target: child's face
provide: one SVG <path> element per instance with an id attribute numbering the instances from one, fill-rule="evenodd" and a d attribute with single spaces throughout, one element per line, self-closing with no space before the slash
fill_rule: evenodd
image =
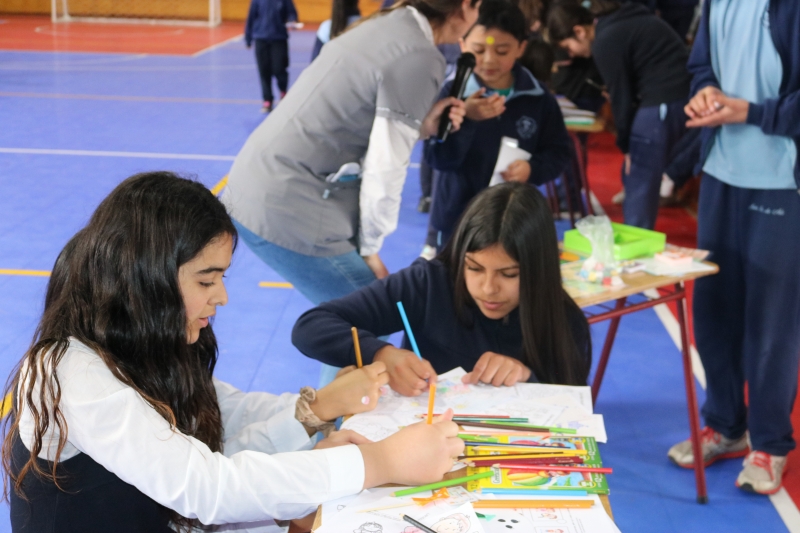
<path id="1" fill-rule="evenodd" d="M 593 26 L 575 26 L 573 29 L 575 36 L 559 41 L 558 45 L 563 49 L 567 51 L 570 57 L 582 57 L 586 58 L 591 57 L 591 48 L 594 36 Z"/>
<path id="2" fill-rule="evenodd" d="M 200 330 L 208 325 L 208 317 L 215 315 L 217 305 L 225 305 L 227 301 L 227 294 L 223 281 L 223 275 L 231 263 L 233 241 L 230 235 L 226 234 L 210 242 L 196 257 L 179 267 L 179 286 L 183 297 L 187 320 L 186 334 L 189 344 L 196 342 L 200 334 Z"/>
<path id="3" fill-rule="evenodd" d="M 475 74 L 488 86 L 494 88 L 506 88 L 512 82 L 511 71 L 516 60 L 524 53 L 525 43 L 519 41 L 512 35 L 496 28 L 488 29 L 480 25 L 475 25 L 461 43 L 462 52 L 472 52 L 476 58 Z"/>
<path id="4" fill-rule="evenodd" d="M 509 256 L 500 244 L 496 244 L 483 250 L 467 253 L 465 257 L 465 270 L 464 275 L 467 289 L 483 314 L 489 319 L 501 319 L 519 306 L 519 264 Z"/>

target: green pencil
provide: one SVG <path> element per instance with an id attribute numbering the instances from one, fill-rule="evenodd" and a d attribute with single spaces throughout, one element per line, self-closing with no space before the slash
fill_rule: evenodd
<path id="1" fill-rule="evenodd" d="M 393 492 L 393 496 L 398 497 L 414 494 L 428 490 L 433 490 L 445 487 L 459 485 L 466 482 L 493 476 L 493 470 L 481 473 L 472 475 L 421 486 L 397 491 Z"/>

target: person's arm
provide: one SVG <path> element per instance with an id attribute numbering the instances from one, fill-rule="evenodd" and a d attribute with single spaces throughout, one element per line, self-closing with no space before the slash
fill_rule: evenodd
<path id="1" fill-rule="evenodd" d="M 253 26 L 258 15 L 257 0 L 251 0 L 245 27 L 245 42 L 247 47 L 250 48 L 253 40 L 252 36 Z"/>
<path id="2" fill-rule="evenodd" d="M 539 133 L 537 146 L 529 162 L 531 170 L 528 182 L 537 185 L 541 185 L 555 179 L 566 169 L 571 157 L 571 147 L 572 143 L 566 128 L 562 114 L 557 102 L 551 94 L 545 94 L 544 108 L 540 123 L 541 132 Z"/>
<path id="3" fill-rule="evenodd" d="M 296 8 L 293 0 L 285 0 L 285 5 L 284 21 L 285 23 L 294 22 L 298 22 L 298 16 Z"/>
<path id="4" fill-rule="evenodd" d="M 632 66 L 624 44 L 612 39 L 618 37 L 614 35 L 602 39 L 598 38 L 593 45 L 593 56 L 598 69 L 604 80 L 608 89 L 614 120 L 617 130 L 617 145 L 624 154 L 629 154 L 630 131 L 636 110 L 634 83 Z"/>
<path id="5" fill-rule="evenodd" d="M 749 103 L 746 115 L 746 124 L 758 126 L 766 135 L 776 135 L 792 137 L 800 137 L 800 121 L 796 118 L 800 117 L 800 91 L 796 91 L 773 99 L 767 99 L 761 103 Z M 721 102 L 725 105 L 724 98 Z"/>
<path id="6" fill-rule="evenodd" d="M 365 484 L 364 460 L 359 448 L 351 445 L 328 449 L 271 455 L 246 450 L 226 458 L 222 453 L 212 452 L 206 444 L 173 428 L 134 390 L 118 381 L 96 355 L 72 349 L 63 359 L 58 369 L 61 387 L 61 405 L 69 430 L 68 440 L 79 450 L 153 500 L 189 518 L 197 518 L 205 524 L 213 524 L 299 517 L 312 512 L 320 502 L 359 492 Z"/>
<path id="7" fill-rule="evenodd" d="M 718 89 L 720 85 L 713 70 L 710 53 L 710 45 L 709 22 L 710 1 L 706 1 L 703 6 L 703 12 L 687 65 L 687 69 L 692 76 L 690 95 L 694 95 L 702 89 L 709 86 L 714 87 Z"/>

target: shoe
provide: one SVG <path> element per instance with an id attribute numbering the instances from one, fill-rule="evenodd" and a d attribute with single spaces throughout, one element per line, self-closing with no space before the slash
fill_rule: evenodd
<path id="1" fill-rule="evenodd" d="M 285 91 L 281 91 L 280 94 L 280 101 L 282 101 L 286 96 L 287 92 Z"/>
<path id="2" fill-rule="evenodd" d="M 621 191 L 616 194 L 612 197 L 612 203 L 618 205 L 623 203 L 625 199 L 625 191 L 623 188 Z"/>
<path id="3" fill-rule="evenodd" d="M 272 102 L 266 101 L 262 104 L 261 112 L 266 114 L 270 112 L 272 108 Z"/>
<path id="4" fill-rule="evenodd" d="M 744 491 L 767 495 L 774 494 L 780 489 L 787 461 L 786 457 L 770 455 L 764 452 L 758 451 L 753 451 L 748 454 L 743 463 L 743 469 L 740 473 L 736 481 L 736 486 Z"/>
<path id="5" fill-rule="evenodd" d="M 660 185 L 660 189 L 659 193 L 661 198 L 668 198 L 672 196 L 674 191 L 675 183 L 665 172 L 662 176 L 662 180 Z"/>
<path id="6" fill-rule="evenodd" d="M 423 196 L 420 200 L 417 207 L 418 212 L 423 213 L 429 213 L 431 208 L 432 200 L 431 196 Z"/>
<path id="7" fill-rule="evenodd" d="M 737 439 L 729 439 L 709 427 L 703 427 L 700 435 L 704 466 L 706 467 L 718 460 L 742 457 L 746 455 L 748 451 L 747 434 Z M 687 439 L 671 447 L 668 453 L 669 459 L 678 466 L 685 468 L 694 468 L 694 458 L 691 439 Z"/>
<path id="8" fill-rule="evenodd" d="M 420 255 L 420 257 L 424 258 L 429 261 L 435 258 L 437 253 L 437 249 L 429 245 L 425 245 Z"/>

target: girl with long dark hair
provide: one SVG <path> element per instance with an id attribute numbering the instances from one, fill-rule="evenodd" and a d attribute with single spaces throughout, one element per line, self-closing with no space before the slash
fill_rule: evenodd
<path id="1" fill-rule="evenodd" d="M 236 229 L 222 204 L 201 184 L 163 172 L 136 175 L 124 181 L 100 204 L 87 225 L 68 242 L 55 263 L 46 294 L 45 309 L 31 345 L 9 382 L 15 399 L 6 427 L 3 455 L 13 532 L 166 532 L 206 524 L 257 522 L 268 531 L 274 519 L 295 518 L 310 513 L 322 502 L 390 481 L 416 483 L 441 479 L 461 449 L 454 423 L 443 421 L 432 426 L 411 428 L 393 441 L 373 443 L 354 433 L 335 432 L 312 450 L 311 434 L 331 429 L 329 421 L 343 414 L 371 409 L 376 404 L 380 386 L 388 380 L 381 364 L 348 372 L 320 391 L 304 388 L 300 394 L 245 393 L 213 378 L 218 346 L 210 323 L 218 306 L 228 303 L 222 275 L 229 266 L 237 238 Z"/>
<path id="2" fill-rule="evenodd" d="M 385 362 L 392 388 L 405 395 L 416 395 L 427 389 L 426 379 L 435 379 L 436 374 L 461 366 L 469 372 L 465 381 L 509 385 L 522 381 L 585 385 L 591 361 L 589 327 L 584 315 L 562 288 L 558 247 L 553 220 L 545 199 L 537 189 L 522 183 L 506 183 L 482 191 L 466 209 L 450 242 L 435 260 L 418 259 L 411 266 L 340 299 L 323 304 L 300 317 L 293 331 L 293 343 L 306 355 L 331 365 L 346 366 L 355 361 L 351 343 L 343 342 L 351 325 L 359 329 L 363 360 Z M 420 360 L 411 352 L 407 338 L 399 349 L 377 338 L 404 330 L 396 302 L 403 302 L 424 360 Z"/>

